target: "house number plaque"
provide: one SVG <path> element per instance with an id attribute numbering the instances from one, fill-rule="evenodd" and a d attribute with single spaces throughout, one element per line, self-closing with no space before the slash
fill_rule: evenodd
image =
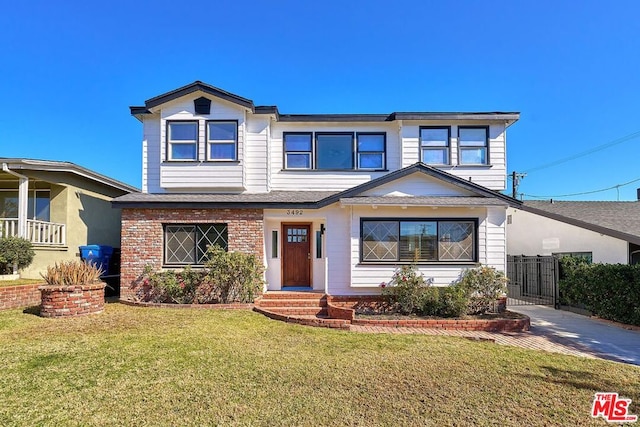
<path id="1" fill-rule="evenodd" d="M 291 210 L 286 210 L 286 214 L 289 216 L 299 216 L 303 215 L 303 210 L 299 209 L 289 209 Z"/>

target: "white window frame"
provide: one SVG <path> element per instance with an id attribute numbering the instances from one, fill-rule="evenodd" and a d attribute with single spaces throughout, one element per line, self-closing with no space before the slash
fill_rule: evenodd
<path id="1" fill-rule="evenodd" d="M 166 123 L 166 138 L 167 142 L 166 147 L 167 152 L 166 155 L 166 159 L 169 161 L 182 162 L 194 162 L 198 161 L 198 148 L 199 122 L 196 120 L 168 120 Z M 196 127 L 196 140 L 172 140 L 172 133 L 171 129 L 173 124 L 194 124 Z M 172 149 L 172 145 L 194 145 L 195 149 L 194 151 L 195 157 L 191 159 L 174 159 L 172 155 L 173 150 Z"/>
<path id="2" fill-rule="evenodd" d="M 420 126 L 419 131 L 420 157 L 421 162 L 431 165 L 438 166 L 446 166 L 451 165 L 451 126 Z M 443 130 L 447 132 L 447 136 L 446 145 L 442 146 L 435 146 L 423 145 L 422 132 L 423 129 L 436 130 Z M 425 159 L 425 152 L 429 151 L 440 151 L 444 152 L 446 161 L 443 163 L 428 163 Z"/>
<path id="3" fill-rule="evenodd" d="M 489 141 L 489 126 L 458 126 L 458 164 L 466 166 L 484 166 L 490 164 Z M 469 130 L 468 129 L 485 130 L 485 140 L 483 146 L 477 145 L 463 145 L 463 143 L 460 136 L 461 130 Z M 484 157 L 485 161 L 481 163 L 463 163 L 462 157 L 462 153 L 466 150 L 467 151 L 475 151 L 479 149 L 482 149 L 484 152 Z"/>
<path id="4" fill-rule="evenodd" d="M 238 128 L 239 128 L 237 120 L 207 120 L 205 124 L 206 130 L 206 155 L 207 161 L 237 161 L 238 155 Z M 210 138 L 209 125 L 212 123 L 229 123 L 235 125 L 235 138 L 231 140 L 213 140 Z M 234 146 L 234 154 L 232 158 L 211 158 L 211 147 L 216 144 L 226 144 L 224 145 L 233 144 Z"/>

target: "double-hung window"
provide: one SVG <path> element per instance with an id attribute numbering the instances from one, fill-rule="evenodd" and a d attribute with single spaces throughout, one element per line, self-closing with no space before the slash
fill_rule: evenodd
<path id="1" fill-rule="evenodd" d="M 385 157 L 386 133 L 356 133 L 357 157 L 357 165 L 358 169 L 369 169 L 380 170 L 385 168 Z"/>
<path id="2" fill-rule="evenodd" d="M 354 169 L 354 137 L 353 133 L 323 133 L 317 132 L 315 135 L 316 160 L 315 168 L 322 170 L 343 170 Z"/>
<path id="3" fill-rule="evenodd" d="M 488 137 L 489 127 L 458 127 L 459 164 L 464 165 L 484 165 L 488 164 Z"/>
<path id="4" fill-rule="evenodd" d="M 237 158 L 237 135 L 238 123 L 235 121 L 207 121 L 207 160 L 214 161 L 235 161 Z"/>
<path id="5" fill-rule="evenodd" d="M 203 265 L 207 260 L 207 253 L 208 247 L 216 245 L 228 251 L 228 233 L 226 224 L 168 224 L 164 226 L 164 255 L 165 265 L 170 266 L 197 265 Z"/>
<path id="6" fill-rule="evenodd" d="M 424 163 L 432 165 L 446 165 L 450 164 L 450 127 L 420 127 L 420 139 L 421 161 Z"/>
<path id="7" fill-rule="evenodd" d="M 283 133 L 284 143 L 284 165 L 285 169 L 312 169 L 312 154 L 313 150 L 312 145 L 312 133 Z"/>
<path id="8" fill-rule="evenodd" d="M 167 124 L 167 160 L 188 161 L 195 161 L 198 157 L 198 121 L 169 121 Z"/>
<path id="9" fill-rule="evenodd" d="M 397 262 L 473 262 L 477 260 L 476 249 L 476 220 L 406 219 L 363 219 L 361 225 L 361 261 L 366 262 L 390 263 Z"/>

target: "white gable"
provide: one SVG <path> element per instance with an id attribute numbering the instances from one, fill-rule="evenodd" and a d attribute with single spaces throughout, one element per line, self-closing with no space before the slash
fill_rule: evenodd
<path id="1" fill-rule="evenodd" d="M 366 191 L 361 194 L 363 196 L 450 196 L 454 197 L 477 196 L 477 194 L 459 187 L 455 185 L 447 183 L 437 178 L 418 172 L 409 175 Z"/>
<path id="2" fill-rule="evenodd" d="M 156 108 L 161 108 L 161 115 L 162 119 L 171 120 L 187 120 L 195 117 L 210 120 L 243 120 L 246 108 L 236 104 L 202 92 L 197 91 L 189 94 L 163 104 Z M 195 115 L 194 100 L 201 97 L 205 97 L 211 100 L 211 107 L 210 114 L 206 115 Z"/>

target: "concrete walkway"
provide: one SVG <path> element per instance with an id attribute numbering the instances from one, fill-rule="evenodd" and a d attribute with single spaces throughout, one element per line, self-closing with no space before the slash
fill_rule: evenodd
<path id="1" fill-rule="evenodd" d="M 610 323 L 574 313 L 543 306 L 513 306 L 508 309 L 530 316 L 531 322 L 531 333 L 545 336 L 550 340 L 568 345 L 602 358 L 636 365 L 640 365 L 640 330 L 628 330 Z"/>

